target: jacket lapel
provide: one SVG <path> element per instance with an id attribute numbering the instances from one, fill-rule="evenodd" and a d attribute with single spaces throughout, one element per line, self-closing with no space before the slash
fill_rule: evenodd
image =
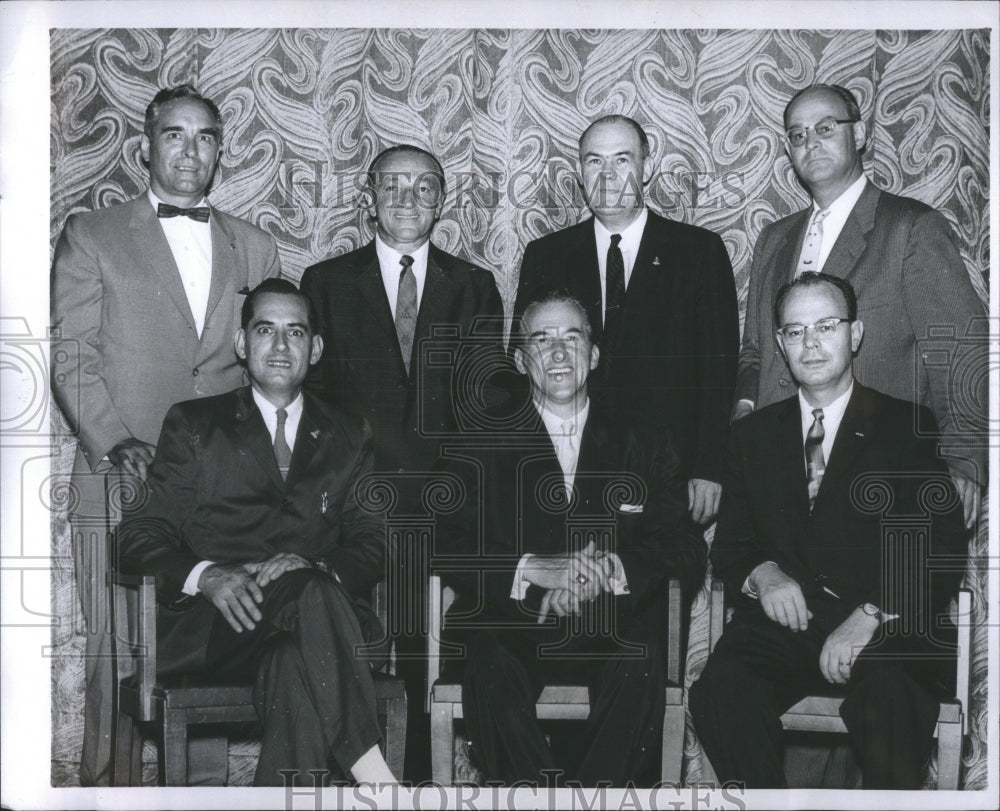
<path id="1" fill-rule="evenodd" d="M 417 382 L 415 375 L 422 366 L 419 362 L 419 357 L 421 340 L 430 337 L 435 326 L 444 326 L 449 324 L 451 320 L 450 315 L 451 305 L 457 294 L 457 286 L 449 274 L 445 255 L 431 244 L 429 248 L 425 282 L 418 311 L 410 367 L 412 381 Z"/>
<path id="2" fill-rule="evenodd" d="M 174 258 L 162 228 L 146 195 L 135 200 L 130 225 L 130 234 L 136 256 L 141 257 L 159 278 L 162 285 L 192 330 L 196 327 Z"/>
<path id="3" fill-rule="evenodd" d="M 870 432 L 870 415 L 867 408 L 868 400 L 861 385 L 855 382 L 853 391 L 838 429 L 814 507 L 814 513 L 824 500 L 824 493 L 844 493 L 849 489 L 856 461 L 864 449 Z"/>
<path id="4" fill-rule="evenodd" d="M 369 311 L 377 327 L 387 336 L 391 337 L 399 356 L 398 340 L 392 315 L 382 278 L 374 241 L 365 246 L 364 252 L 359 256 L 355 269 L 356 277 L 356 285 L 362 301 Z"/>
<path id="5" fill-rule="evenodd" d="M 254 401 L 250 387 L 247 386 L 239 390 L 235 415 L 235 434 L 238 446 L 247 450 L 255 457 L 260 467 L 279 490 L 284 490 L 285 483 L 281 478 L 274 452 L 270 434 Z"/>
<path id="6" fill-rule="evenodd" d="M 777 489 L 775 503 L 784 505 L 783 509 L 791 519 L 791 527 L 804 527 L 809 514 L 809 499 L 799 401 L 796 396 L 786 400 L 776 415 L 776 438 L 774 445 L 777 460 L 775 485 Z"/>
<path id="7" fill-rule="evenodd" d="M 206 326 L 211 323 L 212 316 L 223 297 L 224 293 L 228 291 L 230 296 L 236 296 L 236 282 L 239 276 L 239 271 L 236 261 L 236 240 L 232 233 L 213 207 L 211 211 L 210 227 L 212 246 L 212 258 L 210 288 L 205 317 Z M 218 336 L 220 340 L 227 341 L 231 340 L 231 336 Z M 207 336 L 207 331 L 202 334 L 203 343 Z"/>
<path id="8" fill-rule="evenodd" d="M 875 224 L 875 211 L 880 194 L 880 190 L 869 181 L 847 219 L 823 267 L 823 272 L 843 278 L 849 278 L 860 256 L 865 249 L 868 237 Z"/>
<path id="9" fill-rule="evenodd" d="M 321 447 L 328 442 L 332 442 L 332 438 L 320 426 L 315 417 L 316 406 L 309 394 L 304 394 L 304 407 L 296 435 L 291 462 L 285 485 L 287 487 L 303 478 L 308 471 Z M 329 460 L 337 457 L 328 455 L 322 458 Z"/>

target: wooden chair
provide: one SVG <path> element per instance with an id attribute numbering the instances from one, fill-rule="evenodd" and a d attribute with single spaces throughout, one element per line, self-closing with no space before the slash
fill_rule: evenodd
<path id="1" fill-rule="evenodd" d="M 431 575 L 428 595 L 429 603 L 428 669 L 426 707 L 431 716 L 432 775 L 434 782 L 440 785 L 452 785 L 454 778 L 454 721 L 463 718 L 462 685 L 441 681 L 441 644 L 444 615 L 456 597 L 451 587 L 443 587 L 439 576 Z M 668 588 L 668 631 L 666 704 L 663 723 L 661 778 L 663 782 L 679 786 L 680 782 L 685 722 L 683 699 L 681 642 L 681 591 L 679 581 L 671 578 Z M 585 720 L 590 712 L 589 693 L 587 686 L 550 685 L 544 688 L 536 705 L 536 715 L 541 720 Z"/>
<path id="2" fill-rule="evenodd" d="M 955 697 L 941 701 L 935 736 L 938 740 L 938 774 L 937 789 L 942 790 L 958 790 L 963 739 L 968 732 L 968 712 L 970 692 L 971 618 L 972 593 L 967 589 L 960 589 L 957 602 L 957 676 Z M 784 729 L 794 731 L 839 733 L 846 734 L 847 730 L 839 712 L 843 697 L 831 696 L 807 696 L 794 705 L 780 717 Z M 714 648 L 723 631 L 725 621 L 724 590 L 722 581 L 716 580 L 712 583 L 710 602 L 710 652 Z M 703 758 L 703 766 L 708 759 Z"/>
<path id="3" fill-rule="evenodd" d="M 113 710 L 115 738 L 112 744 L 114 763 L 113 785 L 140 786 L 142 737 L 138 723 L 154 722 L 162 727 L 162 744 L 159 751 L 159 779 L 163 786 L 185 786 L 188 781 L 188 727 L 197 724 L 231 724 L 258 721 L 252 697 L 253 686 L 238 684 L 198 684 L 187 678 L 171 684 L 159 682 L 156 676 L 156 614 L 155 579 L 151 576 L 131 576 L 111 574 L 112 599 L 118 690 Z M 375 673 L 375 682 L 378 718 L 386 743 L 385 758 L 394 774 L 402 775 L 406 726 L 406 699 L 402 680 Z M 380 619 L 385 617 L 385 588 L 381 583 L 376 591 L 376 605 Z"/>

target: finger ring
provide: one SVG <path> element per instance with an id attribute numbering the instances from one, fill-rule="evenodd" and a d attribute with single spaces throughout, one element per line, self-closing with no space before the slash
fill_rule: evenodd
<path id="1" fill-rule="evenodd" d="M 581 585 L 586 585 L 589 581 L 587 576 L 581 573 L 575 577 L 577 583 Z"/>

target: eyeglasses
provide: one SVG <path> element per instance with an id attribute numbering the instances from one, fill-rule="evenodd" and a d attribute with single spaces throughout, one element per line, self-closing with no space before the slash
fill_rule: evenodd
<path id="1" fill-rule="evenodd" d="M 786 345 L 798 345 L 804 340 L 807 330 L 812 329 L 816 337 L 821 341 L 832 339 L 836 334 L 838 326 L 842 323 L 850 323 L 852 319 L 831 317 L 819 320 L 810 325 L 789 324 L 782 327 L 776 331 L 783 339 Z"/>
<path id="2" fill-rule="evenodd" d="M 791 146 L 796 147 L 802 146 L 806 142 L 807 134 L 810 129 L 821 139 L 827 139 L 831 137 L 836 129 L 837 125 L 855 123 L 860 119 L 836 119 L 832 117 L 825 117 L 810 127 L 794 127 L 786 132 L 786 138 Z"/>

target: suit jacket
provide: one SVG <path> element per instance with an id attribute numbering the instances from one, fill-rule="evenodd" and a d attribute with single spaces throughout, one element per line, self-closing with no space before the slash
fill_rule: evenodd
<path id="1" fill-rule="evenodd" d="M 467 377 L 463 382 L 461 368 L 470 369 L 476 362 L 502 362 L 502 306 L 492 274 L 430 245 L 426 278 L 416 324 L 410 375 L 406 373 L 391 312 L 381 276 L 374 240 L 360 249 L 306 268 L 300 288 L 309 295 L 318 312 L 325 345 L 321 361 L 312 369 L 306 385 L 323 398 L 367 420 L 373 431 L 377 470 L 428 471 L 436 460 L 441 439 L 468 426 L 469 412 L 462 392 L 470 390 Z"/>
<path id="2" fill-rule="evenodd" d="M 177 404 L 168 412 L 149 474 L 145 499 L 125 517 L 118 531 L 119 568 L 126 573 L 155 574 L 160 612 L 159 636 L 169 636 L 192 600 L 181 592 L 189 572 L 202 560 L 224 563 L 260 562 L 279 552 L 294 552 L 313 562 L 326 564 L 355 599 L 369 599 L 373 587 L 384 575 L 386 536 L 384 515 L 361 504 L 358 483 L 373 467 L 370 432 L 364 424 L 329 407 L 307 393 L 286 481 L 280 477 L 271 438 L 248 386 L 221 395 Z M 204 651 L 210 628 L 188 628 L 187 656 Z"/>
<path id="3" fill-rule="evenodd" d="M 688 600 L 703 583 L 707 553 L 705 542 L 687 514 L 687 483 L 679 474 L 679 463 L 668 435 L 645 424 L 625 424 L 620 418 L 603 415 L 593 404 L 581 438 L 573 500 L 567 501 L 563 475 L 552 442 L 535 408 L 527 407 L 518 426 L 513 424 L 486 446 L 451 449 L 448 470 L 461 479 L 464 498 L 459 508 L 439 518 L 432 563 L 459 593 L 453 612 L 502 618 L 532 625 L 538 617 L 526 614 L 510 594 L 518 562 L 525 553 L 544 555 L 564 554 L 584 547 L 594 531 L 598 547 L 617 554 L 623 563 L 630 593 L 616 598 L 621 609 L 634 614 L 665 592 L 667 578 L 677 576 Z M 531 585 L 524 602 L 529 611 L 538 611 L 543 591 Z"/>
<path id="4" fill-rule="evenodd" d="M 865 336 L 853 368 L 858 380 L 895 397 L 928 406 L 940 424 L 942 445 L 955 445 L 978 465 L 979 474 L 968 468 L 964 474 L 985 482 L 986 452 L 977 439 L 985 422 L 986 376 L 966 371 L 986 364 L 985 335 L 966 337 L 971 320 L 984 314 L 946 220 L 932 208 L 913 199 L 889 194 L 868 182 L 821 270 L 852 282 L 858 297 L 858 318 L 865 323 Z M 783 399 L 796 392 L 796 384 L 776 343 L 773 307 L 778 288 L 792 279 L 811 211 L 806 209 L 765 227 L 755 245 L 737 384 L 737 397 L 752 400 L 758 409 Z M 936 337 L 927 340 L 932 328 Z"/>
<path id="5" fill-rule="evenodd" d="M 739 345 L 737 300 L 730 261 L 722 240 L 711 231 L 663 218 L 650 211 L 629 282 L 620 329 L 610 344 L 603 340 L 603 306 L 593 218 L 529 243 L 522 262 L 514 313 L 521 316 L 530 299 L 544 290 L 565 289 L 583 302 L 601 350 L 600 366 L 591 377 L 591 396 L 596 401 L 669 427 L 684 476 L 719 482 Z"/>
<path id="6" fill-rule="evenodd" d="M 233 348 L 233 336 L 240 323 L 241 291 L 280 271 L 276 243 L 269 234 L 233 216 L 211 208 L 212 274 L 203 334 L 199 339 L 178 271 L 165 236 L 146 194 L 134 200 L 99 211 L 70 215 L 55 249 L 52 273 L 52 322 L 60 337 L 53 349 L 53 388 L 60 405 L 78 435 L 81 448 L 92 471 L 116 443 L 130 436 L 153 444 L 169 406 L 182 400 L 221 393 L 242 384 L 244 378 Z"/>
<path id="7" fill-rule="evenodd" d="M 927 623 L 955 593 L 964 568 L 966 549 L 962 506 L 933 439 L 913 435 L 915 406 L 856 384 L 835 439 L 814 507 L 810 514 L 799 403 L 797 396 L 761 409 L 732 425 L 719 519 L 711 553 L 714 574 L 724 580 L 729 598 L 738 605 L 748 598 L 740 594 L 744 580 L 759 563 L 772 561 L 801 584 L 810 608 L 825 615 L 832 629 L 862 602 L 870 602 L 886 612 L 902 615 L 909 628 L 931 628 Z M 896 541 L 885 540 L 895 533 L 894 521 L 902 521 L 902 533 Z M 929 599 L 921 576 L 932 571 Z M 840 601 L 826 601 L 824 586 L 840 597 Z M 926 528 L 929 544 L 923 545 L 920 527 Z M 931 414 L 922 417 L 933 424 Z"/>

